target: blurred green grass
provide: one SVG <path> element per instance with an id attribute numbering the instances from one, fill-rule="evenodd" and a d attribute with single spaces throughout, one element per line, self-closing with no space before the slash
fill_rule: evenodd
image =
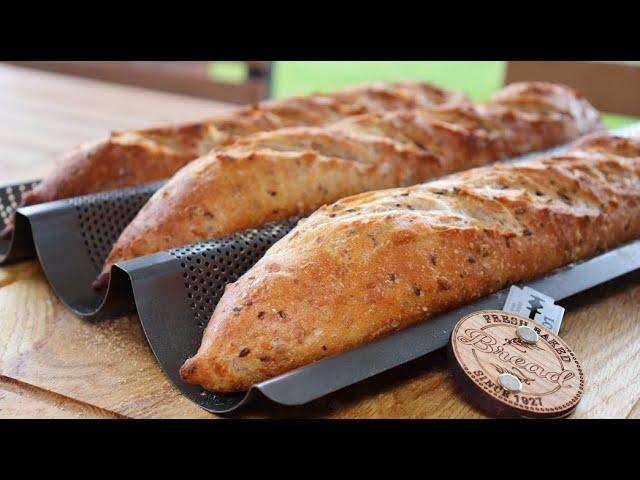
<path id="1" fill-rule="evenodd" d="M 506 63 L 497 61 L 453 62 L 431 61 L 420 62 L 370 61 L 341 62 L 337 61 L 284 61 L 276 63 L 274 73 L 274 96 L 278 97 L 309 93 L 313 91 L 330 90 L 374 80 L 389 81 L 406 79 L 423 80 L 465 92 L 474 100 L 484 100 L 501 86 Z"/>
<path id="2" fill-rule="evenodd" d="M 483 100 L 502 87 L 506 64 L 502 61 L 325 61 L 279 61 L 274 64 L 273 96 L 277 98 L 320 91 L 328 91 L 343 87 L 376 80 L 385 81 L 408 79 L 428 81 L 440 86 L 452 88 L 464 92 L 477 102 Z M 241 68 L 231 62 L 214 62 L 216 76 L 237 81 L 243 73 Z M 608 128 L 616 128 L 639 119 L 621 115 L 605 113 L 603 117 Z"/>

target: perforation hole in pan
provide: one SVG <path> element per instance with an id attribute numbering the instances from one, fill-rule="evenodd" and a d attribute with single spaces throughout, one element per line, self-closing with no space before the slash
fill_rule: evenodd
<path id="1" fill-rule="evenodd" d="M 16 185 L 11 185 L 0 187 L 0 232 L 7 225 L 16 209 L 21 203 L 23 195 L 34 187 L 39 181 L 34 181 Z"/>
<path id="2" fill-rule="evenodd" d="M 96 272 L 100 271 L 111 249 L 121 233 L 151 196 L 158 188 L 158 184 L 152 184 L 127 189 L 100 193 L 84 197 L 77 197 L 70 200 L 75 207 L 82 236 L 91 262 Z"/>
<path id="3" fill-rule="evenodd" d="M 194 320 L 200 328 L 204 328 L 212 314 L 227 284 L 235 281 L 263 256 L 267 249 L 286 234 L 296 225 L 298 218 L 294 218 L 287 221 L 270 224 L 258 229 L 252 229 L 231 236 L 174 249 L 170 251 L 173 256 L 181 261 L 182 274 L 187 302 L 193 313 Z"/>

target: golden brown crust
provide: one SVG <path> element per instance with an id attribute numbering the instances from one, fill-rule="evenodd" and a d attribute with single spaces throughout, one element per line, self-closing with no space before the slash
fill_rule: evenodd
<path id="1" fill-rule="evenodd" d="M 449 173 L 562 143 L 602 128 L 599 115 L 578 93 L 565 87 L 540 83 L 526 83 L 507 87 L 490 100 L 478 106 L 460 105 L 361 115 L 349 118 L 328 127 L 300 127 L 256 134 L 239 140 L 191 163 L 179 172 L 152 197 L 122 234 L 106 261 L 98 285 L 106 286 L 111 265 L 117 262 L 198 241 L 209 239 L 314 210 L 322 205 L 354 193 L 414 184 Z"/>
<path id="2" fill-rule="evenodd" d="M 355 195 L 319 209 L 273 246 L 257 264 L 234 284 L 229 284 L 206 329 L 200 350 L 180 369 L 183 379 L 215 391 L 245 390 L 256 382 L 355 347 L 512 284 L 522 282 L 640 236 L 640 141 L 597 135 L 580 142 L 566 154 L 515 164 L 477 168 L 422 185 Z"/>
<path id="3" fill-rule="evenodd" d="M 419 82 L 399 82 L 387 84 L 378 83 L 345 89 L 329 94 L 321 94 L 262 102 L 257 105 L 242 108 L 228 114 L 192 123 L 135 131 L 115 132 L 108 139 L 81 145 L 61 160 L 59 168 L 24 197 L 27 205 L 147 183 L 169 177 L 188 162 L 218 146 L 227 144 L 235 139 L 258 132 L 299 125 L 325 125 L 349 116 L 362 113 L 467 102 L 463 95 Z"/>

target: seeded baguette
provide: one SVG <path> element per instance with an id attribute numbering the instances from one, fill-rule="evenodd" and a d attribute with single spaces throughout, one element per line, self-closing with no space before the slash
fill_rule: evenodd
<path id="1" fill-rule="evenodd" d="M 352 348 L 508 286 L 538 277 L 566 264 L 583 259 L 640 236 L 640 139 L 623 139 L 599 134 L 578 142 L 567 154 L 515 164 L 477 168 L 422 185 L 355 195 L 319 209 L 268 250 L 264 257 L 235 283 L 228 285 L 205 331 L 202 344 L 196 355 L 185 363 L 180 372 L 183 379 L 213 391 L 226 392 L 246 390 L 255 383 Z"/>
<path id="2" fill-rule="evenodd" d="M 350 116 L 364 113 L 462 102 L 467 101 L 463 95 L 424 83 L 414 82 L 399 82 L 390 84 L 378 83 L 341 90 L 331 94 L 318 94 L 264 102 L 201 121 L 136 131 L 115 132 L 106 140 L 83 145 L 64 159 L 60 168 L 26 195 L 25 203 L 31 204 L 145 183 L 169 177 L 187 163 L 218 146 L 228 144 L 239 138 L 258 132 L 299 125 L 325 125 Z"/>
<path id="3" fill-rule="evenodd" d="M 598 112 L 578 93 L 566 87 L 543 83 L 532 82 L 509 85 L 487 102 L 474 106 L 469 104 L 363 115 L 347 119 L 325 128 L 300 127 L 261 133 L 239 140 L 191 163 L 180 171 L 153 196 L 123 232 L 110 253 L 96 287 L 107 286 L 110 267 L 116 262 L 223 235 L 313 211 L 322 205 L 355 193 L 414 184 L 449 173 L 566 142 L 602 128 Z"/>
<path id="4" fill-rule="evenodd" d="M 366 113 L 461 103 L 467 103 L 466 97 L 456 92 L 439 88 L 426 83 L 406 81 L 386 84 L 382 82 L 339 90 L 334 93 L 295 97 L 281 100 L 266 101 L 205 120 L 156 128 L 112 133 L 108 139 L 91 142 L 81 145 L 62 158 L 59 167 L 23 197 L 23 206 L 152 182 L 170 177 L 185 164 L 219 146 L 228 144 L 239 138 L 258 132 L 303 125 L 326 125 L 350 116 Z M 6 236 L 12 228 L 10 224 L 2 235 Z"/>

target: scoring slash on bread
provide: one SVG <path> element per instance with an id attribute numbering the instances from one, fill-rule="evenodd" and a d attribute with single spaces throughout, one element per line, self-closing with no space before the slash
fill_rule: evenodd
<path id="1" fill-rule="evenodd" d="M 170 177 L 187 163 L 216 147 L 230 143 L 237 139 L 257 132 L 302 125 L 326 125 L 349 116 L 372 112 L 463 103 L 468 101 L 462 94 L 419 82 L 399 82 L 395 83 L 377 83 L 344 89 L 328 94 L 318 94 L 264 102 L 200 121 L 170 126 L 135 131 L 115 132 L 107 139 L 81 145 L 64 157 L 55 171 L 24 196 L 23 206 L 148 183 Z M 13 228 L 10 224 L 0 236 L 7 236 Z"/>
<path id="2" fill-rule="evenodd" d="M 628 139 L 597 134 L 579 142 L 565 154 L 508 165 L 482 167 L 417 186 L 359 194 L 320 208 L 274 245 L 257 264 L 233 284 L 228 285 L 206 329 L 200 349 L 181 369 L 182 379 L 213 391 L 226 392 L 246 390 L 253 384 L 323 358 L 348 350 L 513 284 L 523 282 L 640 236 L 640 138 Z"/>
<path id="3" fill-rule="evenodd" d="M 566 142 L 602 128 L 599 114 L 579 93 L 567 87 L 545 83 L 531 82 L 508 85 L 488 101 L 478 105 L 462 104 L 357 116 L 324 128 L 293 128 L 257 134 L 237 141 L 193 162 L 179 172 L 153 196 L 123 232 L 113 248 L 95 285 L 99 289 L 107 286 L 111 266 L 117 262 L 259 226 L 265 223 L 311 212 L 325 204 L 355 193 L 414 184 L 450 173 Z"/>

